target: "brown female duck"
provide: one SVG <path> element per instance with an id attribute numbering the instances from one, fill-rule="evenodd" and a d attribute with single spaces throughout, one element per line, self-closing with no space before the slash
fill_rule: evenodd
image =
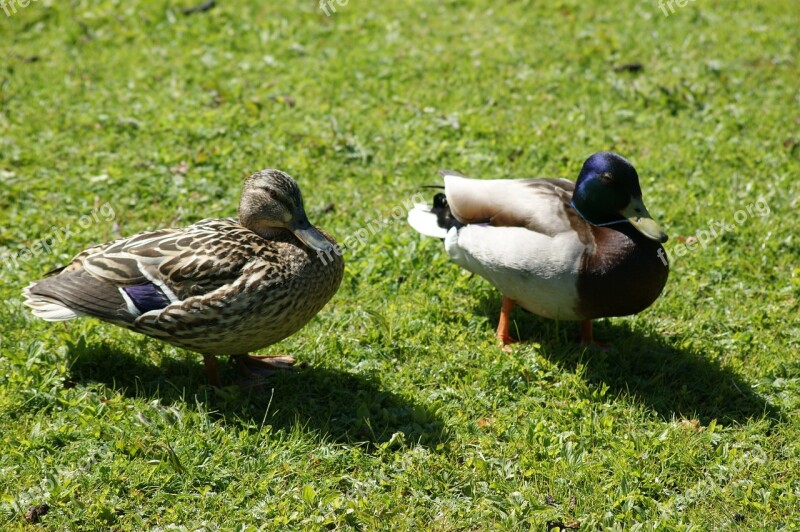
<path id="1" fill-rule="evenodd" d="M 50 272 L 50 276 L 30 284 L 23 293 L 34 314 L 48 321 L 62 321 L 88 315 L 202 354 L 211 384 L 220 386 L 215 356 L 231 355 L 244 375 L 252 377 L 292 366 L 294 357 L 267 357 L 248 354 L 294 334 L 316 315 L 336 292 L 343 276 L 344 263 L 340 253 L 330 253 L 336 245 L 332 238 L 309 223 L 298 186 L 290 176 L 278 170 L 263 170 L 245 180 L 239 206 L 239 218 L 207 219 L 187 227 L 156 230 L 89 248 L 75 257 L 68 265 Z M 319 260 L 320 253 L 326 253 L 329 260 Z"/>

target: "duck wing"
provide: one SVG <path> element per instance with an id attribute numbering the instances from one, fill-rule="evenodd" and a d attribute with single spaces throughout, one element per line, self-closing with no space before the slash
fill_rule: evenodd
<path id="1" fill-rule="evenodd" d="M 258 256 L 266 243 L 259 236 L 243 227 L 234 219 L 208 219 L 182 229 L 167 229 L 143 233 L 87 249 L 53 275 L 30 285 L 25 291 L 27 303 L 37 314 L 46 319 L 68 319 L 84 314 L 129 327 L 143 314 L 161 311 L 171 305 L 181 303 L 191 298 L 210 294 L 242 277 L 249 264 L 259 261 Z M 73 310 L 74 316 L 57 308 Z"/>
<path id="2" fill-rule="evenodd" d="M 590 227 L 570 205 L 575 184 L 563 179 L 523 179 L 477 180 L 444 171 L 445 191 L 451 213 L 464 225 L 456 231 L 449 231 L 444 240 L 447 253 L 456 264 L 488 280 L 504 294 L 535 314 L 556 319 L 577 319 L 576 306 L 578 299 L 577 284 L 582 256 L 594 241 Z"/>
<path id="3" fill-rule="evenodd" d="M 570 204 L 575 183 L 564 179 L 551 178 L 531 179 L 508 179 L 488 180 L 472 179 L 448 170 L 441 170 L 445 184 L 445 192 L 450 210 L 455 217 L 463 224 L 474 224 L 483 223 L 498 227 L 520 227 L 552 237 L 577 226 L 586 225 L 579 218 Z"/>

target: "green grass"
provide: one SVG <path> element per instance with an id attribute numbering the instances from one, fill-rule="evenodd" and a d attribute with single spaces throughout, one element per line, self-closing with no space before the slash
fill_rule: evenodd
<path id="1" fill-rule="evenodd" d="M 798 10 L 794 1 L 697 0 L 665 17 L 654 0 L 612 2 L 352 1 L 327 18 L 315 2 L 225 2 L 205 13 L 185 17 L 174 1 L 38 1 L 8 17 L 0 10 L 0 210 L 0 321 L 0 529 L 24 529 L 27 506 L 48 503 L 45 527 L 106 530 L 299 528 L 479 530 L 581 525 L 579 529 L 706 530 L 797 529 L 800 500 L 800 328 L 798 324 L 800 127 Z M 346 253 L 347 270 L 340 292 L 309 326 L 265 353 L 293 353 L 309 367 L 275 379 L 272 393 L 250 396 L 206 386 L 200 357 L 90 319 L 59 325 L 36 320 L 21 305 L 21 288 L 92 243 L 153 228 L 235 213 L 242 176 L 265 167 L 279 167 L 299 179 L 311 220 L 344 241 L 376 220 L 391 219 Z M 449 263 L 439 241 L 424 240 L 393 216 L 444 166 L 478 177 L 575 176 L 587 155 L 604 148 L 621 152 L 639 169 L 646 204 L 670 235 L 671 277 L 661 298 L 640 316 L 598 321 L 595 333 L 614 347 L 606 353 L 576 347 L 577 327 L 514 312 L 516 335 L 527 341 L 508 356 L 493 341 L 501 297 L 490 285 Z M 683 253 L 681 239 L 703 234 L 711 221 L 731 224 L 720 237 Z M 73 233 L 46 252 L 32 246 L 66 227 Z M 638 73 L 614 68 L 637 61 L 644 66 Z"/>

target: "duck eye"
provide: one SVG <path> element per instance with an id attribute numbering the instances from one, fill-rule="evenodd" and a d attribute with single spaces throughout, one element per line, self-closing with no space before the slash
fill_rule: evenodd
<path id="1" fill-rule="evenodd" d="M 609 172 L 602 172 L 599 177 L 601 181 L 605 184 L 610 184 L 613 180 L 612 174 Z"/>

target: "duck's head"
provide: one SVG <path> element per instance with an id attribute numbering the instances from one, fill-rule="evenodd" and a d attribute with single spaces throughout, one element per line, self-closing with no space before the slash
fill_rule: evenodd
<path id="1" fill-rule="evenodd" d="M 643 202 L 638 175 L 633 166 L 625 159 L 619 155 L 611 152 L 598 152 L 589 157 L 585 162 L 577 180 L 572 202 L 573 207 L 591 224 L 600 225 L 629 221 L 640 233 L 657 242 L 666 242 L 668 238 L 657 222 L 652 219 Z"/>
<path id="2" fill-rule="evenodd" d="M 239 205 L 239 217 L 241 225 L 268 239 L 284 230 L 290 231 L 307 246 L 318 251 L 327 252 L 333 249 L 333 245 L 310 223 L 306 214 L 300 189 L 292 177 L 279 170 L 267 169 L 254 174 L 247 179 L 244 184 Z"/>

